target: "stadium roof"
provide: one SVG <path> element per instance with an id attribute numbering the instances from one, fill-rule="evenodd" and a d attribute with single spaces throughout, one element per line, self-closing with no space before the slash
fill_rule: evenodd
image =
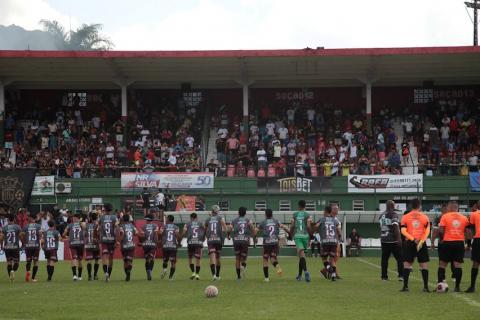
<path id="1" fill-rule="evenodd" d="M 112 89 L 123 83 L 136 88 L 178 88 L 182 82 L 192 82 L 192 88 L 239 88 L 243 82 L 250 83 L 252 87 L 270 87 L 359 86 L 369 79 L 373 82 L 373 86 L 419 86 L 426 80 L 434 81 L 436 85 L 467 85 L 480 84 L 480 47 L 463 47 L 374 48 L 370 49 L 330 49 L 256 50 L 190 51 L 0 51 L 0 80 L 14 88 L 85 88 Z"/>

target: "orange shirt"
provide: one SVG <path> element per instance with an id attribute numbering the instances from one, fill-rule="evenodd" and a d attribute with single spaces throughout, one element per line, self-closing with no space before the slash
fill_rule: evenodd
<path id="1" fill-rule="evenodd" d="M 457 212 L 449 212 L 442 215 L 440 221 L 439 226 L 444 228 L 444 234 L 443 241 L 465 241 L 465 229 L 469 224 L 468 219 L 463 215 Z"/>
<path id="2" fill-rule="evenodd" d="M 403 216 L 401 220 L 401 227 L 406 227 L 408 233 L 413 236 L 415 240 L 420 240 L 424 237 L 425 231 L 429 226 L 430 221 L 426 215 L 419 211 L 413 211 Z"/>
<path id="3" fill-rule="evenodd" d="M 470 224 L 474 225 L 475 227 L 475 233 L 474 238 L 480 238 L 480 210 L 478 210 L 476 211 L 471 213 L 470 218 Z"/>

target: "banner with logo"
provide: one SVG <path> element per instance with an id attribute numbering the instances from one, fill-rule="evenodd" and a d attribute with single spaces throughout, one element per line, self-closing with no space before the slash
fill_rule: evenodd
<path id="1" fill-rule="evenodd" d="M 125 172 L 121 174 L 121 186 L 122 190 L 150 188 L 188 189 L 213 189 L 214 185 L 214 174 L 206 172 L 198 173 L 199 172 L 191 173 L 171 173 L 157 172 L 147 173 Z"/>
<path id="2" fill-rule="evenodd" d="M 17 170 L 0 170 L 0 206 L 17 209 L 22 207 L 26 207 L 29 201 L 35 177 L 35 169 L 19 169 Z"/>
<path id="3" fill-rule="evenodd" d="M 480 173 L 470 173 L 469 176 L 471 191 L 478 192 L 480 192 Z"/>
<path id="4" fill-rule="evenodd" d="M 293 177 L 275 178 L 269 177 L 267 178 L 259 178 L 257 181 L 257 188 L 258 192 L 273 193 L 323 193 L 332 191 L 332 187 L 331 178 L 327 177 Z"/>
<path id="5" fill-rule="evenodd" d="M 34 182 L 32 191 L 32 195 L 37 196 L 41 196 L 54 195 L 54 185 L 55 187 L 54 178 L 56 178 L 52 175 L 53 176 L 36 176 Z"/>
<path id="6" fill-rule="evenodd" d="M 418 174 L 414 175 L 348 175 L 348 193 L 406 193 L 419 192 L 423 192 L 423 174 Z"/>

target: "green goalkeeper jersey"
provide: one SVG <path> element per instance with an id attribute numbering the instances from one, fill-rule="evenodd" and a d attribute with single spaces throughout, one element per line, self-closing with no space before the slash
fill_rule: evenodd
<path id="1" fill-rule="evenodd" d="M 294 212 L 293 218 L 295 222 L 295 228 L 294 233 L 295 231 L 295 236 L 309 236 L 307 228 L 307 222 L 310 217 L 310 215 L 305 211 L 296 211 L 298 212 Z"/>

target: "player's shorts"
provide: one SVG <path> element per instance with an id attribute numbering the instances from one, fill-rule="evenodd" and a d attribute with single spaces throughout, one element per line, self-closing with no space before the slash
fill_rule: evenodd
<path id="1" fill-rule="evenodd" d="M 337 255 L 337 244 L 322 244 L 321 247 L 321 251 L 320 255 L 323 257 L 328 257 L 328 256 L 332 257 L 336 257 Z"/>
<path id="2" fill-rule="evenodd" d="M 163 249 L 163 262 L 165 262 L 169 261 L 173 263 L 175 263 L 177 260 L 177 250 L 175 249 Z"/>
<path id="3" fill-rule="evenodd" d="M 156 247 L 143 247 L 144 254 L 144 258 L 147 259 L 154 259 L 156 255 Z"/>
<path id="4" fill-rule="evenodd" d="M 403 242 L 403 246 L 402 250 L 403 254 L 403 260 L 409 263 L 413 263 L 416 257 L 418 262 L 419 263 L 425 263 L 429 261 L 429 255 L 427 245 L 426 246 L 425 242 L 419 251 L 417 251 L 417 245 L 414 241 L 410 241 L 408 240 Z"/>
<path id="5" fill-rule="evenodd" d="M 249 244 L 250 243 L 244 242 L 234 242 L 234 244 L 233 244 L 235 256 L 240 257 L 246 258 L 248 256 Z"/>
<path id="6" fill-rule="evenodd" d="M 465 253 L 464 241 L 443 241 L 442 245 L 438 247 L 439 260 L 441 261 L 448 262 L 452 261 L 456 262 L 463 263 L 464 259 L 464 251 Z"/>
<path id="7" fill-rule="evenodd" d="M 149 209 L 150 208 L 150 204 L 148 202 L 144 202 L 142 206 L 143 209 Z"/>
<path id="8" fill-rule="evenodd" d="M 101 243 L 102 254 L 104 254 L 113 255 L 115 250 L 115 243 Z"/>
<path id="9" fill-rule="evenodd" d="M 6 260 L 7 262 L 11 262 L 18 263 L 20 260 L 20 251 L 19 249 L 15 249 L 11 250 L 6 249 L 5 252 Z"/>
<path id="10" fill-rule="evenodd" d="M 37 261 L 39 260 L 39 256 L 40 250 L 39 248 L 26 248 L 25 251 L 26 257 L 26 261 Z"/>
<path id="11" fill-rule="evenodd" d="M 188 257 L 190 260 L 193 256 L 194 257 L 198 259 L 201 257 L 202 253 L 202 251 L 203 247 L 199 245 L 188 245 L 187 249 L 188 253 Z"/>
<path id="12" fill-rule="evenodd" d="M 480 263 L 480 238 L 474 238 L 472 243 L 471 256 L 471 260 L 475 262 Z"/>
<path id="13" fill-rule="evenodd" d="M 89 261 L 90 260 L 94 260 L 92 259 L 98 260 L 100 257 L 100 250 L 98 249 L 85 249 L 85 260 Z"/>
<path id="14" fill-rule="evenodd" d="M 213 244 L 208 244 L 208 251 L 209 255 L 214 253 L 218 255 L 216 256 L 220 256 L 222 250 L 222 246 L 223 247 L 221 243 L 211 243 Z"/>
<path id="15" fill-rule="evenodd" d="M 52 261 L 57 262 L 58 260 L 57 254 L 57 250 L 45 250 L 44 252 L 46 260 L 48 261 Z"/>
<path id="16" fill-rule="evenodd" d="M 134 248 L 131 248 L 127 249 L 123 249 L 121 250 L 124 262 L 125 261 L 132 261 L 134 258 L 134 253 L 135 249 Z"/>
<path id="17" fill-rule="evenodd" d="M 306 250 L 308 247 L 308 243 L 309 239 L 310 239 L 308 235 L 302 236 L 304 235 L 294 236 L 294 241 L 297 249 L 300 250 Z"/>
<path id="18" fill-rule="evenodd" d="M 278 244 L 274 245 L 264 245 L 263 248 L 263 258 L 266 259 L 271 258 L 275 258 L 277 257 L 279 252 L 279 248 Z"/>
<path id="19" fill-rule="evenodd" d="M 70 247 L 70 252 L 72 261 L 73 260 L 82 260 L 84 255 L 84 246 L 73 246 L 75 247 Z"/>

